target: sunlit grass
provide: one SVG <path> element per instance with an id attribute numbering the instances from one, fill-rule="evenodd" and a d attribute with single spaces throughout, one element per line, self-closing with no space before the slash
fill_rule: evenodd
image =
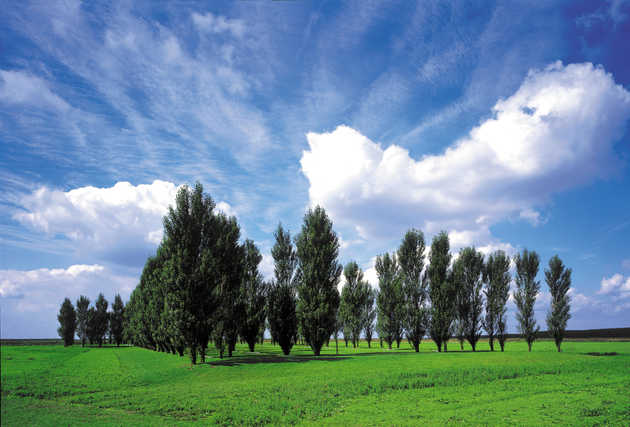
<path id="1" fill-rule="evenodd" d="M 282 356 L 279 348 L 268 343 L 249 354 L 246 345 L 239 346 L 233 358 L 218 359 L 212 350 L 207 364 L 191 367 L 188 359 L 138 348 L 91 348 L 51 346 L 2 347 L 2 425 L 59 424 L 176 424 L 192 422 L 231 424 L 279 424 L 392 425 L 428 423 L 439 425 L 451 422 L 487 424 L 522 424 L 534 425 L 558 423 L 570 425 L 606 423 L 623 425 L 630 417 L 630 342 L 565 342 L 562 353 L 557 353 L 551 341 L 536 341 L 533 353 L 528 353 L 526 343 L 508 342 L 505 353 L 488 351 L 488 343 L 482 342 L 477 353 L 459 351 L 459 343 L 450 342 L 450 353 L 437 353 L 432 342 L 424 342 L 418 355 L 404 342 L 399 349 L 381 349 L 377 341 L 369 350 L 364 342 L 359 349 L 347 348 L 341 340 L 337 356 L 334 342 L 323 348 L 321 357 L 315 358 L 307 347 L 296 346 L 289 357 Z M 586 353 L 610 353 L 614 356 L 593 356 Z"/>

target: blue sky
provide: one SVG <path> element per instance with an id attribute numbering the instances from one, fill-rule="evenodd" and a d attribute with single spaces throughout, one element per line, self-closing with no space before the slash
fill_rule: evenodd
<path id="1" fill-rule="evenodd" d="M 0 16 L 0 294 L 2 337 L 55 337 L 57 310 L 64 297 L 122 294 L 125 299 L 136 284 L 144 261 L 161 239 L 161 218 L 179 185 L 199 180 L 224 212 L 238 216 L 244 236 L 255 240 L 265 255 L 261 267 L 266 276 L 271 273 L 272 232 L 280 221 L 295 234 L 308 206 L 319 203 L 327 209 L 342 240 L 341 261 L 357 260 L 375 286 L 374 256 L 396 248 L 406 228 L 422 228 L 428 241 L 442 229 L 449 231 L 454 252 L 470 244 L 486 252 L 501 248 L 512 255 L 526 247 L 541 256 L 541 289 L 536 313 L 543 324 L 549 298 L 542 270 L 555 253 L 573 270 L 573 329 L 630 326 L 630 60 L 627 55 L 630 32 L 630 1 L 539 2 L 382 2 L 246 1 L 210 2 L 9 2 Z"/>

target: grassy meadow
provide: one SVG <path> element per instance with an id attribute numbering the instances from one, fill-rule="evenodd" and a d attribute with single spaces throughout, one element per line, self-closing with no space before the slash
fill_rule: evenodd
<path id="1" fill-rule="evenodd" d="M 481 342 L 479 352 L 459 351 L 459 343 L 451 342 L 448 353 L 437 353 L 432 341 L 424 341 L 420 353 L 414 353 L 405 342 L 400 349 L 381 349 L 377 343 L 369 350 L 364 342 L 360 349 L 347 348 L 340 342 L 338 356 L 333 341 L 316 359 L 306 347 L 296 346 L 289 357 L 282 356 L 279 347 L 267 343 L 250 354 L 246 345 L 239 345 L 235 357 L 219 360 L 213 352 L 206 364 L 191 367 L 189 359 L 134 347 L 5 346 L 1 346 L 2 426 L 95 424 L 100 425 L 183 425 L 193 423 L 210 423 L 224 425 L 421 425 L 467 424 L 568 425 L 630 425 L 630 342 L 604 342 L 566 341 L 558 354 L 552 341 L 537 341 L 529 354 L 525 342 L 508 341 L 505 353 L 489 352 L 487 342 Z M 589 354 L 616 353 L 608 356 Z"/>

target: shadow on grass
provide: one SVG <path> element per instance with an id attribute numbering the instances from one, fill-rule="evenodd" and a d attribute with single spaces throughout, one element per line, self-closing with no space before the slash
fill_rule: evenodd
<path id="1" fill-rule="evenodd" d="M 602 353 L 598 352 L 589 352 L 587 353 L 583 353 L 583 354 L 591 356 L 615 356 L 619 354 L 616 352 L 606 352 Z"/>
<path id="2" fill-rule="evenodd" d="M 214 366 L 237 366 L 247 364 L 276 363 L 303 363 L 313 361 L 339 361 L 350 358 L 346 355 L 304 356 L 283 356 L 258 355 L 254 356 L 237 356 L 216 361 L 206 362 L 206 364 Z"/>

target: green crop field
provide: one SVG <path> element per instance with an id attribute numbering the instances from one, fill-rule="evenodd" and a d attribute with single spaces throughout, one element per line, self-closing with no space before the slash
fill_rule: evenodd
<path id="1" fill-rule="evenodd" d="M 267 343 L 252 354 L 240 345 L 234 358 L 220 360 L 213 356 L 206 364 L 191 367 L 188 359 L 133 347 L 90 348 L 53 346 L 2 346 L 2 426 L 95 424 L 116 425 L 175 425 L 193 423 L 215 423 L 223 425 L 301 424 L 308 425 L 399 425 L 442 424 L 593 425 L 599 424 L 626 425 L 630 424 L 630 342 L 564 342 L 563 353 L 557 353 L 551 341 L 538 341 L 530 354 L 524 342 L 508 341 L 505 353 L 487 351 L 487 343 L 482 341 L 479 352 L 460 352 L 458 343 L 449 343 L 450 353 L 437 353 L 432 342 L 424 341 L 420 353 L 413 353 L 405 342 L 399 350 L 361 347 L 357 350 L 340 345 L 338 356 L 333 342 L 319 358 L 311 357 L 309 349 L 297 345 L 289 358 L 281 356 L 279 348 Z"/>

